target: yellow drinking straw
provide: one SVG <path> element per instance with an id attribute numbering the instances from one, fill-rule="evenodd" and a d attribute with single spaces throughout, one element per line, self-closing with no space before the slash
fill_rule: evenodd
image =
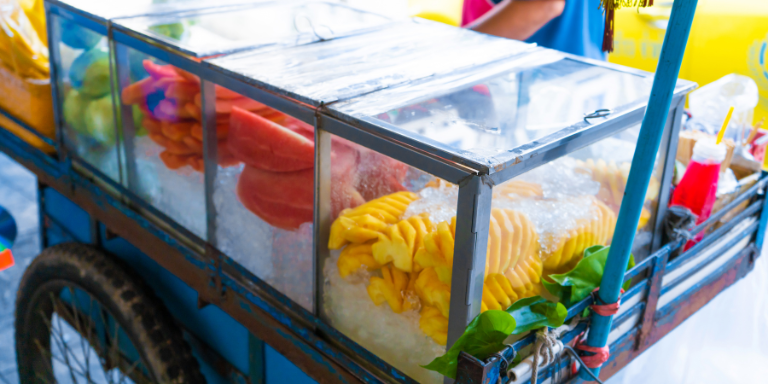
<path id="1" fill-rule="evenodd" d="M 734 109 L 733 105 L 731 106 L 722 126 L 722 127 L 717 136 L 716 144 L 718 145 L 720 144 L 722 140 L 727 127 L 732 116 Z"/>

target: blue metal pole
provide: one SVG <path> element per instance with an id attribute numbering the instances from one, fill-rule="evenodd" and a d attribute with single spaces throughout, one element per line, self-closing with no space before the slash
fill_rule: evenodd
<path id="1" fill-rule="evenodd" d="M 760 215 L 760 221 L 757 233 L 756 240 L 756 245 L 758 252 L 762 252 L 763 244 L 765 239 L 766 233 L 766 229 L 768 226 L 768 193 L 764 190 L 763 197 L 764 199 L 763 204 L 763 208 Z M 768 170 L 765 169 L 768 168 L 768 156 L 766 156 L 760 178 L 764 178 L 768 174 Z"/>
<path id="2" fill-rule="evenodd" d="M 650 99 L 642 124 L 616 228 L 599 291 L 600 298 L 606 303 L 613 303 L 617 302 L 628 262 L 637 226 L 654 166 L 654 161 L 659 148 L 677 80 L 698 0 L 676 0 L 673 4 L 672 10 L 652 88 Z M 588 338 L 586 342 L 588 346 L 601 348 L 606 345 L 612 322 L 612 316 L 603 317 L 593 313 Z M 582 366 L 579 377 L 585 380 L 592 379 Z M 600 368 L 592 370 L 598 376 Z"/>

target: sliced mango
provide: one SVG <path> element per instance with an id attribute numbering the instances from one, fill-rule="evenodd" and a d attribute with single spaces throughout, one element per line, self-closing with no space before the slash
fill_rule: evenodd
<path id="1" fill-rule="evenodd" d="M 343 210 L 339 216 L 332 225 L 328 245 L 330 249 L 339 249 L 349 243 L 363 243 L 376 238 L 390 225 L 396 223 L 404 213 L 410 203 L 419 197 L 412 192 L 402 191 L 372 200 L 355 208 Z"/>
<path id="2" fill-rule="evenodd" d="M 443 283 L 450 284 L 454 248 L 456 219 L 453 217 L 450 223 L 446 222 L 442 222 L 438 224 L 436 230 L 424 236 L 423 243 L 423 247 L 416 252 L 414 259 L 419 268 L 432 267 Z"/>
<path id="3" fill-rule="evenodd" d="M 494 188 L 494 198 L 499 197 L 507 198 L 508 199 L 518 197 L 522 198 L 541 197 L 543 196 L 543 190 L 540 184 L 519 180 L 511 180 Z"/>
<path id="4" fill-rule="evenodd" d="M 356 272 L 364 267 L 369 271 L 373 271 L 382 267 L 373 257 L 371 248 L 373 243 L 369 242 L 370 243 L 348 245 L 341 253 L 339 258 L 337 264 L 341 277 L 345 278 L 351 274 Z"/>
<path id="5" fill-rule="evenodd" d="M 381 265 L 392 262 L 395 267 L 406 272 L 411 272 L 421 270 L 418 268 L 414 269 L 413 261 L 414 257 L 423 244 L 424 237 L 435 229 L 435 225 L 429 220 L 428 214 L 424 214 L 411 217 L 396 224 L 389 227 L 383 234 L 379 236 L 379 240 L 372 246 L 373 258 Z"/>
<path id="6" fill-rule="evenodd" d="M 414 289 L 424 305 L 435 307 L 440 310 L 444 317 L 448 317 L 450 305 L 450 286 L 440 280 L 434 268 L 428 267 L 421 271 L 415 282 Z"/>
<path id="7" fill-rule="evenodd" d="M 422 309 L 419 323 L 420 329 L 427 335 L 433 339 L 438 345 L 446 345 L 447 343 L 448 320 L 436 307 L 426 306 Z"/>
<path id="8" fill-rule="evenodd" d="M 594 245 L 609 245 L 612 238 L 616 222 L 616 213 L 599 199 L 593 199 L 593 208 L 594 216 L 588 220 L 584 220 L 578 223 L 576 227 L 570 231 L 568 236 L 561 239 L 559 244 L 552 251 L 544 250 L 541 256 L 545 275 L 566 272 L 574 267 L 581 259 L 585 249 Z"/>
<path id="9" fill-rule="evenodd" d="M 409 286 L 410 278 L 409 274 L 390 266 L 381 267 L 382 277 L 371 277 L 369 286 L 367 288 L 368 293 L 374 304 L 378 306 L 386 302 L 388 303 L 393 312 L 398 313 L 414 308 L 413 301 L 405 299 L 406 295 L 405 292 Z"/>

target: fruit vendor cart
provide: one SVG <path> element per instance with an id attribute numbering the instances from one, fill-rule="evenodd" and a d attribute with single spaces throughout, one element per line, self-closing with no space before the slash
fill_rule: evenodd
<path id="1" fill-rule="evenodd" d="M 7 130 L 0 130 L 0 149 L 38 175 L 44 251 L 26 270 L 17 301 L 16 340 L 21 382 L 52 382 L 62 377 L 149 382 L 433 382 L 490 383 L 540 381 L 564 382 L 574 377 L 610 376 L 749 271 L 762 244 L 765 177 L 759 174 L 699 226 L 666 230 L 685 95 L 696 85 L 676 79 L 696 1 L 676 1 L 657 75 L 417 19 L 391 20 L 329 1 L 178 3 L 142 8 L 105 6 L 105 2 L 51 1 L 46 3 L 56 137 L 46 136 L 7 109 L 3 114 L 55 150 L 45 152 Z M 575 344 L 583 351 L 580 374 L 573 373 L 574 354 L 562 354 Z M 573 277 L 584 270 L 600 273 L 588 289 Z M 681 253 L 684 243 L 704 230 L 707 236 Z"/>

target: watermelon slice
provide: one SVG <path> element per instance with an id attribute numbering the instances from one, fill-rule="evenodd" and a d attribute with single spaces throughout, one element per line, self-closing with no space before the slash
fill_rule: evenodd
<path id="1" fill-rule="evenodd" d="M 287 230 L 295 230 L 303 223 L 313 221 L 312 196 L 313 185 L 312 178 L 313 172 L 301 171 L 287 178 L 293 180 L 292 186 L 289 181 L 283 181 L 280 188 L 272 187 L 268 184 L 277 181 L 287 174 L 264 171 L 246 165 L 238 181 L 237 188 L 237 194 L 241 202 L 246 208 L 266 222 L 275 227 Z M 280 198 L 280 202 L 264 200 L 261 196 L 274 197 L 275 194 L 289 196 L 303 201 L 294 200 L 289 204 L 283 202 L 291 200 L 288 198 Z M 306 188 L 297 188 L 306 183 L 305 177 L 302 172 L 308 173 L 310 177 L 309 181 L 309 205 L 306 201 L 307 197 Z"/>
<path id="2" fill-rule="evenodd" d="M 314 142 L 306 137 L 263 118 L 253 113 L 233 106 L 230 122 L 229 143 L 230 152 L 239 160 L 254 167 L 279 172 L 296 171 L 313 167 L 314 161 Z"/>
<path id="3" fill-rule="evenodd" d="M 239 178 L 239 191 L 244 193 L 246 186 L 249 197 L 254 197 L 265 203 L 277 203 L 291 206 L 298 208 L 312 210 L 314 198 L 314 170 L 310 169 L 293 172 L 275 172 L 262 170 L 249 166 L 245 166 Z"/>

